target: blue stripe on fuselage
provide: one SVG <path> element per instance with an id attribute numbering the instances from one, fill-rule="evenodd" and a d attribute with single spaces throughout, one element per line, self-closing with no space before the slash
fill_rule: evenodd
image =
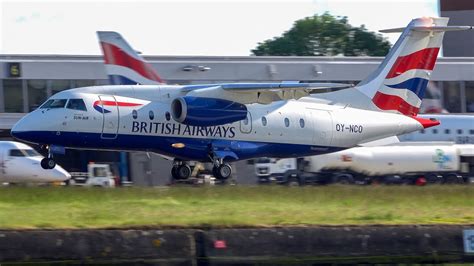
<path id="1" fill-rule="evenodd" d="M 345 149 L 338 147 L 326 147 L 309 145 L 243 141 L 219 139 L 207 139 L 172 137 L 146 136 L 138 135 L 119 135 L 114 139 L 102 139 L 100 133 L 88 133 L 62 132 L 58 135 L 56 131 L 30 131 L 26 132 L 11 132 L 14 137 L 33 143 L 52 144 L 73 148 L 115 150 L 142 151 L 152 151 L 160 154 L 185 160 L 209 161 L 209 147 L 219 151 L 230 151 L 236 154 L 239 160 L 249 159 L 259 157 L 274 157 L 278 158 L 297 157 L 315 155 L 333 152 Z M 186 146 L 180 149 L 171 147 L 175 143 L 182 143 Z M 228 158 L 230 162 L 235 159 Z"/>

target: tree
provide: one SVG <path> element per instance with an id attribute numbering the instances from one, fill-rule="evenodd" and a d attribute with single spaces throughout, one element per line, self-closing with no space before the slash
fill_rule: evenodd
<path id="1" fill-rule="evenodd" d="M 328 13 L 321 15 L 316 15 L 296 21 L 291 29 L 283 34 L 281 37 L 276 37 L 258 44 L 256 48 L 252 50 L 253 54 L 259 56 L 267 56 L 271 55 L 286 56 L 333 56 L 337 55 L 354 56 L 385 56 L 388 52 L 390 48 L 390 43 L 379 34 L 367 31 L 364 25 L 355 28 L 348 23 L 347 17 L 338 18 L 333 16 Z"/>

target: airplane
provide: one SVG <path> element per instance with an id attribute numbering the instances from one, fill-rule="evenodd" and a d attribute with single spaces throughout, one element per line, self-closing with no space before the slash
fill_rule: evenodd
<path id="1" fill-rule="evenodd" d="M 52 96 L 36 110 L 27 115 L 14 125 L 11 132 L 14 137 L 25 141 L 43 145 L 50 155 L 41 162 L 44 169 L 54 167 L 53 152 L 63 153 L 65 148 L 85 149 L 140 151 L 154 152 L 175 159 L 171 172 L 174 178 L 186 179 L 192 171 L 186 161 L 213 162 L 213 175 L 219 179 L 228 179 L 233 172 L 229 162 L 259 157 L 275 157 L 282 158 L 307 156 L 334 152 L 377 140 L 384 139 L 438 125 L 439 121 L 417 117 L 425 89 L 436 60 L 445 31 L 473 29 L 469 26 L 447 26 L 448 18 L 419 18 L 411 21 L 407 27 L 391 30 L 402 34 L 387 56 L 375 72 L 353 88 L 327 93 L 321 98 L 305 97 L 322 89 L 340 88 L 341 84 L 283 83 L 235 83 L 192 85 L 115 85 L 78 88 L 60 92 Z"/>
<path id="2" fill-rule="evenodd" d="M 11 141 L 0 141 L 0 183 L 38 183 L 61 182 L 69 180 L 72 176 L 61 167 L 57 166 L 51 170 L 45 170 L 40 167 L 40 163 L 43 158 L 41 155 L 28 145 L 22 143 Z"/>

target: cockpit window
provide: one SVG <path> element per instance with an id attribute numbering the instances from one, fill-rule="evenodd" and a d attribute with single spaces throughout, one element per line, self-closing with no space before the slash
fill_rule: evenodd
<path id="1" fill-rule="evenodd" d="M 67 104 L 66 108 L 76 110 L 87 111 L 86 105 L 82 99 L 70 99 Z"/>
<path id="2" fill-rule="evenodd" d="M 40 154 L 34 150 L 32 149 L 11 149 L 9 152 L 9 156 L 16 157 L 31 157 L 40 156 Z"/>
<path id="3" fill-rule="evenodd" d="M 67 100 L 68 99 L 52 99 L 47 101 L 39 108 L 44 109 L 62 108 L 65 107 Z"/>

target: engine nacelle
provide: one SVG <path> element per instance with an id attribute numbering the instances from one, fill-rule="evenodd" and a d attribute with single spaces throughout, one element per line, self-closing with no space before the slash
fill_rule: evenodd
<path id="1" fill-rule="evenodd" d="M 242 120 L 247 117 L 247 109 L 245 105 L 240 103 L 235 102 L 222 99 L 186 96 L 174 99 L 171 104 L 171 114 L 174 120 L 187 125 L 200 126 L 214 126 L 226 124 Z"/>

